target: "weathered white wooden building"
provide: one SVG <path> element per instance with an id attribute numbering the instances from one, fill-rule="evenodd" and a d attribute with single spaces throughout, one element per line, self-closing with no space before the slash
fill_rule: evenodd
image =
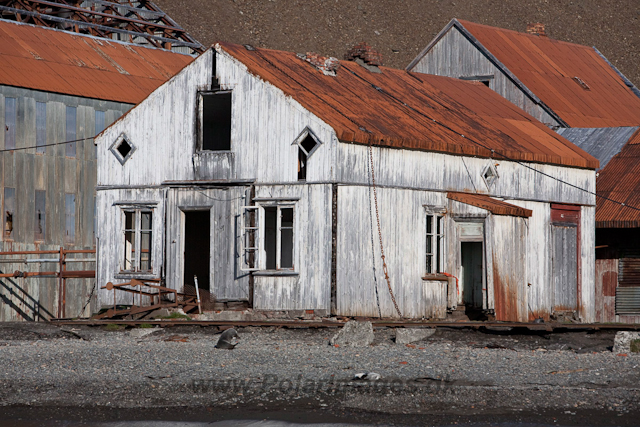
<path id="1" fill-rule="evenodd" d="M 194 61 L 96 138 L 98 153 L 98 286 L 141 278 L 159 278 L 175 290 L 194 283 L 193 276 L 221 302 L 242 302 L 256 310 L 315 310 L 316 314 L 398 317 L 384 275 L 381 244 L 390 285 L 402 316 L 413 318 L 445 318 L 448 309 L 465 308 L 469 314 L 494 314 L 498 320 L 524 321 L 569 312 L 588 322 L 594 319 L 594 192 L 596 160 L 481 84 L 384 68 L 364 46 L 351 52 L 352 62 L 220 43 Z M 103 289 L 98 293 L 101 306 L 113 305 L 113 294 Z M 122 296 L 120 304 L 133 302 Z"/>

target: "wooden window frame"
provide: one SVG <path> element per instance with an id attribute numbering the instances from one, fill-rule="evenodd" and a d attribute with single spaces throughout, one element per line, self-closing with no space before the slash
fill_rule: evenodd
<path id="1" fill-rule="evenodd" d="M 155 216 L 153 208 L 121 207 L 122 223 L 123 252 L 120 258 L 120 273 L 153 273 L 153 262 L 155 258 L 153 255 L 153 237 L 154 233 L 153 228 Z M 149 233 L 149 243 L 148 256 L 149 268 L 144 270 L 140 268 L 142 262 L 141 237 L 143 233 Z M 126 268 L 126 258 L 127 250 L 126 246 L 127 236 L 127 232 L 132 232 L 134 237 L 133 254 L 130 258 L 131 268 L 129 269 Z M 147 213 L 151 214 L 151 219 L 149 228 L 142 229 L 142 213 Z M 127 228 L 126 221 L 126 216 L 128 213 L 133 214 L 133 228 Z"/>
<path id="2" fill-rule="evenodd" d="M 296 271 L 295 265 L 296 255 L 296 245 L 295 241 L 296 235 L 296 207 L 294 202 L 290 201 L 282 201 L 278 202 L 267 202 L 258 204 L 254 206 L 243 206 L 241 230 L 241 270 L 254 272 L 265 271 L 287 271 L 292 272 Z M 267 269 L 267 250 L 265 246 L 266 221 L 265 208 L 273 208 L 276 207 L 276 231 L 275 270 L 271 269 Z M 282 230 L 291 230 L 292 237 L 291 255 L 292 267 L 282 267 Z M 292 209 L 292 225 L 284 227 L 282 224 L 282 209 Z M 255 216 L 250 216 L 252 212 Z"/>
<path id="3" fill-rule="evenodd" d="M 426 276 L 440 274 L 445 271 L 445 258 L 444 254 L 445 244 L 445 213 L 440 210 L 433 210 L 427 209 L 425 225 L 425 248 L 426 252 L 425 263 Z M 431 252 L 429 249 L 431 246 Z"/>

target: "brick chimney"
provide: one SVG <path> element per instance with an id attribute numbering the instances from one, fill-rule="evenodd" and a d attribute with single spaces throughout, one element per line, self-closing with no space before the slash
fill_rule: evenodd
<path id="1" fill-rule="evenodd" d="M 362 60 L 365 64 L 373 66 L 382 66 L 382 55 L 365 42 L 361 42 L 346 52 L 343 59 L 350 61 L 354 61 L 358 58 Z"/>
<path id="2" fill-rule="evenodd" d="M 527 28 L 526 32 L 529 34 L 541 36 L 545 36 L 546 38 L 545 25 L 542 23 L 529 23 L 528 25 L 527 23 Z"/>
<path id="3" fill-rule="evenodd" d="M 319 70 L 323 72 L 323 74 L 328 75 L 335 76 L 339 67 L 340 67 L 340 63 L 338 59 L 333 57 L 328 57 L 322 56 L 317 53 L 313 52 L 307 52 L 305 55 L 299 54 L 297 56 L 302 59 L 309 63 Z"/>

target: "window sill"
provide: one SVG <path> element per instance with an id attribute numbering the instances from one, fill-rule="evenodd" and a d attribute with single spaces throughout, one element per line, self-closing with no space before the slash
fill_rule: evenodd
<path id="1" fill-rule="evenodd" d="M 290 270 L 265 270 L 261 271 L 254 271 L 253 274 L 255 276 L 298 276 L 299 274 L 298 272 Z"/>
<path id="2" fill-rule="evenodd" d="M 448 281 L 448 276 L 441 274 L 427 274 L 422 277 L 423 282 L 424 281 Z"/>

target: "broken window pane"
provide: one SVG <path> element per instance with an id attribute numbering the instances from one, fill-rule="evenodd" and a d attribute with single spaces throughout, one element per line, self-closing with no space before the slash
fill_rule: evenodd
<path id="1" fill-rule="evenodd" d="M 306 179 L 307 157 L 307 156 L 303 150 L 299 148 L 298 153 L 299 151 L 298 162 L 298 180 L 301 181 L 305 181 Z"/>
<path id="2" fill-rule="evenodd" d="M 43 190 L 35 190 L 35 201 L 34 205 L 35 209 L 35 219 L 34 240 L 39 241 L 44 241 L 46 232 L 46 192 Z"/>
<path id="3" fill-rule="evenodd" d="M 7 97 L 5 100 L 5 149 L 12 149 L 16 147 L 16 120 L 17 116 L 16 109 L 17 107 L 16 102 L 16 98 L 11 98 Z"/>
<path id="4" fill-rule="evenodd" d="M 201 118 L 201 138 L 202 150 L 221 151 L 227 151 L 231 149 L 231 115 L 232 103 L 231 92 L 221 92 L 223 93 L 201 94 L 202 107 Z"/>
<path id="5" fill-rule="evenodd" d="M 73 244 L 75 241 L 75 194 L 66 193 L 65 196 L 65 243 Z"/>
<path id="6" fill-rule="evenodd" d="M 444 217 L 441 215 L 428 214 L 426 217 L 426 273 L 429 274 L 441 273 L 443 270 L 444 232 Z"/>
<path id="7" fill-rule="evenodd" d="M 15 204 L 15 188 L 5 188 L 4 191 L 4 239 L 13 239 L 14 222 Z"/>
<path id="8" fill-rule="evenodd" d="M 243 206 L 242 229 L 242 263 L 241 270 L 246 271 L 254 271 L 260 269 L 259 260 L 259 207 L 255 206 Z"/>
<path id="9" fill-rule="evenodd" d="M 72 107 L 66 106 L 66 137 L 65 141 L 75 141 L 73 142 L 67 142 L 65 149 L 65 153 L 66 157 L 76 157 L 76 144 L 75 140 L 77 139 L 76 132 L 76 114 L 77 110 L 76 107 Z"/>
<path id="10" fill-rule="evenodd" d="M 36 153 L 44 154 L 46 150 L 47 137 L 46 130 L 47 117 L 46 112 L 46 103 L 38 102 L 36 104 Z"/>

